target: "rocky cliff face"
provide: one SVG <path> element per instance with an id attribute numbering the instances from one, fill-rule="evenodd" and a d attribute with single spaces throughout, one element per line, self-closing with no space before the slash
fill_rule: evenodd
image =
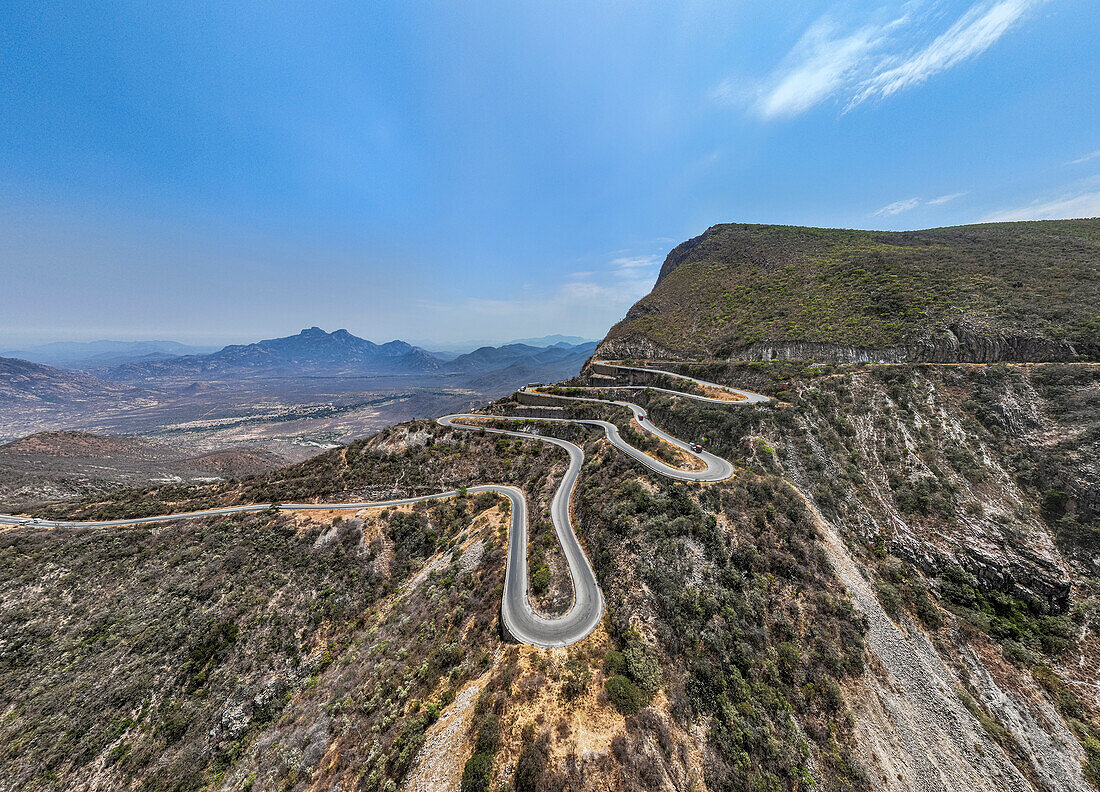
<path id="1" fill-rule="evenodd" d="M 1100 570 L 1100 471 L 1094 461 L 1100 453 L 1100 369 L 1096 364 L 980 365 L 823 365 L 777 361 L 681 365 L 683 373 L 769 392 L 782 400 L 777 408 L 734 411 L 655 395 L 643 397 L 653 422 L 680 436 L 706 436 L 711 450 L 737 460 L 747 471 L 778 474 L 803 496 L 815 520 L 825 553 L 858 612 L 867 620 L 865 672 L 843 684 L 862 767 L 874 788 L 894 790 L 1089 790 L 1100 780 L 1100 649 L 1096 578 Z"/>
<path id="2" fill-rule="evenodd" d="M 915 340 L 906 346 L 871 348 L 824 342 L 760 342 L 726 350 L 722 356 L 726 360 L 762 361 L 775 360 L 802 360 L 838 363 L 890 363 L 913 362 L 943 363 L 1045 362 L 1074 361 L 1084 357 L 1070 341 L 1037 338 L 1025 335 L 1000 332 L 985 332 L 962 321 L 935 334 Z M 596 353 L 601 359 L 674 359 L 677 353 L 642 335 L 607 339 L 599 346 Z"/>

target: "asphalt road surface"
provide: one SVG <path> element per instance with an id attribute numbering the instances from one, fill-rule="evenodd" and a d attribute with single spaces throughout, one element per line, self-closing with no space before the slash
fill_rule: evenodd
<path id="1" fill-rule="evenodd" d="M 569 504 L 585 457 L 582 449 L 576 444 L 553 437 L 461 423 L 463 419 L 515 420 L 529 423 L 533 420 L 588 424 L 602 428 L 611 444 L 658 474 L 684 481 L 716 482 L 733 476 L 733 464 L 704 450 L 697 452 L 689 444 L 651 425 L 641 407 L 628 401 L 610 402 L 630 409 L 643 430 L 691 454 L 705 464 L 705 470 L 680 470 L 648 455 L 623 440 L 614 424 L 605 421 L 456 414 L 437 419 L 441 426 L 537 439 L 565 449 L 570 463 L 551 503 L 552 522 L 569 567 L 575 595 L 571 609 L 561 617 L 547 618 L 536 614 L 528 597 L 527 538 L 527 503 L 520 489 L 503 485 L 478 485 L 467 488 L 469 494 L 493 492 L 507 497 L 511 504 L 511 523 L 505 585 L 502 601 L 502 620 L 509 634 L 517 641 L 545 648 L 567 646 L 585 638 L 598 624 L 603 614 L 603 599 L 593 569 L 576 536 L 570 519 Z M 143 525 L 184 519 L 268 510 L 273 504 L 253 504 L 131 519 L 100 521 L 59 521 L 0 514 L 0 524 L 51 527 L 102 527 Z M 383 508 L 456 496 L 456 490 L 418 497 L 385 501 L 340 503 L 278 504 L 277 508 L 284 511 Z M 657 373 L 744 395 L 741 401 L 729 401 L 660 388 L 652 389 L 702 401 L 732 406 L 769 402 L 767 397 L 660 370 L 606 364 L 619 368 Z M 605 400 L 541 394 L 564 400 L 605 402 Z M 608 386 L 602 389 L 644 388 L 648 386 Z"/>

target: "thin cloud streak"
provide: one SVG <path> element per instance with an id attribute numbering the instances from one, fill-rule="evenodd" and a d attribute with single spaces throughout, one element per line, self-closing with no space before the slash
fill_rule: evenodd
<path id="1" fill-rule="evenodd" d="M 927 201 L 927 205 L 936 206 L 943 205 L 967 194 L 965 191 L 945 195 L 934 198 Z"/>
<path id="2" fill-rule="evenodd" d="M 1065 219 L 1100 217 L 1100 191 L 1069 194 L 1047 202 L 1036 202 L 1024 207 L 997 211 L 983 218 L 983 222 L 1002 222 L 1028 220 Z"/>
<path id="3" fill-rule="evenodd" d="M 964 191 L 944 195 L 925 201 L 916 197 L 897 201 L 882 207 L 874 212 L 871 216 L 891 216 L 912 210 L 922 205 L 929 206 L 940 206 L 968 194 Z"/>
<path id="4" fill-rule="evenodd" d="M 869 24 L 847 32 L 830 16 L 822 17 L 809 27 L 772 75 L 754 89 L 742 87 L 730 77 L 709 92 L 712 99 L 730 104 L 746 104 L 755 115 L 768 120 L 796 117 L 832 97 L 848 96 L 845 112 L 867 101 L 882 100 L 908 88 L 917 87 L 933 77 L 985 52 L 1023 19 L 1028 12 L 1049 0 L 982 0 L 974 4 L 945 31 L 923 46 L 919 43 L 935 20 L 935 15 L 925 14 L 923 19 L 913 19 L 917 7 L 910 3 L 904 4 L 905 14 L 891 14 L 886 6 L 876 15 L 889 21 Z"/>
<path id="5" fill-rule="evenodd" d="M 788 57 L 784 74 L 772 88 L 757 101 L 756 110 L 764 118 L 790 117 L 802 113 L 834 93 L 849 80 L 867 56 L 877 45 L 883 33 L 882 29 L 868 26 L 848 36 L 837 37 L 832 22 L 820 19 L 807 31 Z"/>
<path id="6" fill-rule="evenodd" d="M 446 303 L 424 300 L 419 303 L 423 309 L 453 318 L 452 324 L 461 324 L 464 317 L 491 317 L 495 323 L 522 327 L 536 317 L 537 324 L 526 328 L 530 333 L 552 332 L 554 328 L 571 327 L 583 334 L 598 335 L 620 318 L 627 308 L 650 291 L 656 279 L 662 259 L 657 255 L 617 255 L 601 270 L 573 272 L 567 275 L 564 281 L 544 295 L 536 295 L 528 291 L 514 298 L 503 299 L 476 297 L 456 303 Z"/>
<path id="7" fill-rule="evenodd" d="M 870 213 L 875 217 L 882 216 L 890 217 L 894 215 L 901 215 L 901 213 L 921 206 L 921 198 L 907 198 L 904 200 L 896 201 Z"/>
<path id="8" fill-rule="evenodd" d="M 1098 157 L 1100 157 L 1100 150 L 1098 150 L 1079 158 L 1069 161 L 1066 165 L 1075 165 L 1082 164 Z"/>
<path id="9" fill-rule="evenodd" d="M 656 255 L 648 255 L 644 256 L 620 257 L 612 260 L 611 265 L 613 269 L 622 270 L 628 270 L 648 267 L 652 267 L 660 263 L 660 258 Z"/>
<path id="10" fill-rule="evenodd" d="M 880 208 L 873 213 L 874 216 L 893 216 L 916 208 L 920 203 L 920 199 L 916 198 L 911 198 L 897 201 Z"/>
<path id="11" fill-rule="evenodd" d="M 944 33 L 938 37 L 929 45 L 906 59 L 899 65 L 881 71 L 865 81 L 848 106 L 850 108 L 870 99 L 884 99 L 902 90 L 920 85 L 930 78 L 986 51 L 1022 18 L 1024 14 L 1046 0 L 999 0 L 973 6 Z"/>

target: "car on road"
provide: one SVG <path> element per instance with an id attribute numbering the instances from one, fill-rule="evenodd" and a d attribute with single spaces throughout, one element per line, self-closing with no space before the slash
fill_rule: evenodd
<path id="1" fill-rule="evenodd" d="M 694 452 L 698 453 L 703 451 L 703 446 L 697 443 L 693 443 L 689 445 Z"/>

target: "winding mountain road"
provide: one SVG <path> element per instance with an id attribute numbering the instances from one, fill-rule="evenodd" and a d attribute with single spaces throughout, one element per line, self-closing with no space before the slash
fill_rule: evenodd
<path id="1" fill-rule="evenodd" d="M 614 424 L 602 420 L 489 415 L 469 413 L 444 416 L 436 421 L 443 426 L 539 440 L 565 449 L 570 462 L 551 504 L 552 523 L 566 559 L 573 583 L 574 601 L 569 611 L 560 617 L 547 618 L 535 613 L 528 596 L 527 539 L 527 505 L 522 490 L 512 486 L 491 484 L 472 486 L 465 491 L 471 494 L 494 492 L 508 498 L 511 504 L 511 523 L 505 585 L 502 601 L 502 621 L 509 634 L 517 641 L 544 648 L 567 646 L 584 638 L 597 626 L 603 614 L 603 599 L 593 569 L 575 534 L 570 517 L 570 500 L 584 461 L 584 451 L 574 443 L 549 436 L 462 423 L 471 420 L 544 421 L 585 424 L 602 428 L 611 444 L 655 472 L 680 481 L 720 482 L 734 475 L 732 463 L 706 451 L 695 451 L 690 444 L 651 425 L 644 409 L 632 402 L 549 394 L 536 387 L 532 391 L 553 399 L 617 404 L 631 410 L 641 429 L 699 459 L 706 467 L 702 470 L 681 470 L 652 457 L 623 440 Z M 139 518 L 101 521 L 47 520 L 0 514 L 0 525 L 27 525 L 39 527 L 106 527 L 143 525 L 185 519 L 264 511 L 274 504 L 253 504 Z M 641 385 L 610 385 L 582 389 L 586 390 L 650 389 L 705 402 L 734 406 L 770 402 L 768 397 L 661 370 L 641 368 L 603 362 L 604 366 L 669 376 L 742 396 L 739 402 Z M 339 503 L 277 504 L 276 508 L 286 511 L 315 511 L 393 507 L 456 496 L 453 490 L 424 496 L 384 501 Z"/>
<path id="2" fill-rule="evenodd" d="M 637 372 L 665 376 L 693 383 L 698 386 L 723 391 L 741 397 L 736 403 L 726 399 L 719 399 L 698 394 L 693 394 L 647 385 L 612 385 L 600 387 L 594 386 L 586 389 L 600 390 L 617 389 L 630 389 L 653 390 L 679 396 L 687 396 L 695 400 L 726 405 L 733 403 L 748 404 L 756 404 L 769 403 L 773 400 L 769 397 L 749 391 L 710 382 L 685 375 L 664 370 L 633 366 L 605 361 L 593 361 L 604 367 L 619 369 L 624 371 Z"/>

